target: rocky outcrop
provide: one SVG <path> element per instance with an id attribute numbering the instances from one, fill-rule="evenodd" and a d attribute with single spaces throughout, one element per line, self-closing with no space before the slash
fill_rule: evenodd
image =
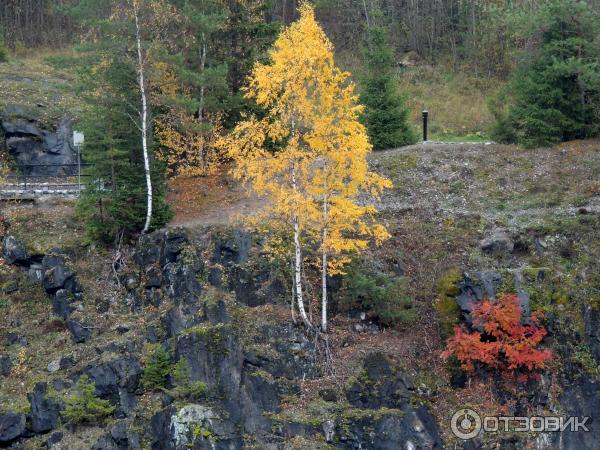
<path id="1" fill-rule="evenodd" d="M 584 310 L 583 314 L 585 323 L 586 338 L 590 351 L 596 360 L 600 363 L 600 314 L 596 308 L 590 305 L 587 305 Z"/>
<path id="2" fill-rule="evenodd" d="M 118 421 L 90 444 L 93 449 L 137 450 L 147 441 L 154 450 L 216 449 L 233 450 L 248 448 L 282 449 L 286 439 L 297 436 L 328 442 L 334 448 L 346 449 L 439 448 L 439 437 L 433 420 L 426 408 L 419 406 L 413 387 L 401 371 L 382 355 L 370 355 L 365 362 L 363 376 L 346 388 L 345 395 L 351 406 L 350 411 L 338 414 L 335 418 L 317 418 L 309 423 L 292 420 L 280 421 L 283 395 L 299 395 L 301 381 L 320 376 L 314 339 L 309 339 L 303 331 L 289 322 L 240 323 L 240 317 L 252 307 L 275 301 L 288 290 L 277 288 L 278 278 L 271 269 L 256 263 L 260 246 L 245 232 L 235 231 L 197 238 L 179 230 L 157 231 L 142 237 L 127 272 L 121 274 L 122 285 L 126 287 L 129 304 L 135 313 L 144 314 L 149 328 L 130 342 L 112 341 L 96 347 L 97 358 L 78 364 L 65 380 L 57 379 L 54 387 L 60 396 L 84 374 L 95 384 L 95 396 L 108 400 L 116 407 L 112 417 Z M 22 268 L 28 272 L 33 264 L 39 264 L 41 274 L 38 280 L 51 298 L 55 315 L 62 317 L 76 342 L 84 342 L 92 338 L 89 327 L 75 319 L 75 304 L 81 300 L 81 289 L 65 255 L 55 251 L 42 257 L 18 259 Z M 11 416 L 6 419 L 12 440 L 56 430 L 64 404 L 48 392 L 47 384 L 39 383 L 29 396 L 31 407 L 23 429 L 19 428 L 22 418 Z M 140 417 L 148 396 L 141 381 L 146 360 L 142 359 L 143 338 L 167 351 L 170 366 L 185 367 L 185 378 L 174 376 L 174 371 L 166 378 L 165 393 L 156 395 L 151 417 Z M 63 364 L 62 358 L 51 362 L 47 369 L 56 376 L 74 364 Z M 46 441 L 47 448 L 60 448 L 64 438 L 54 432 Z M 111 329 L 117 333 L 129 333 L 130 326 L 118 323 Z M 343 401 L 335 392 L 325 396 L 331 401 Z M 9 248 L 19 248 L 19 241 L 13 241 Z"/>
<path id="3" fill-rule="evenodd" d="M 92 450 L 140 450 L 141 448 L 139 434 L 131 430 L 131 424 L 130 424 L 122 420 L 118 422 L 111 428 L 110 432 L 103 436 L 92 446 Z"/>
<path id="4" fill-rule="evenodd" d="M 7 106 L 4 111 L 0 112 L 0 129 L 4 134 L 7 150 L 18 165 L 43 165 L 22 168 L 27 175 L 39 176 L 72 175 L 77 174 L 77 164 L 78 160 L 77 153 L 72 141 L 72 128 L 70 119 L 64 118 L 53 127 L 49 128 L 41 124 L 35 116 L 19 106 Z M 57 165 L 62 167 L 52 167 Z"/>
<path id="5" fill-rule="evenodd" d="M 228 419 L 226 414 L 221 413 L 210 407 L 196 404 L 189 404 L 178 410 L 171 406 L 161 413 L 154 416 L 152 420 L 152 427 L 155 439 L 152 445 L 152 450 L 167 450 L 172 449 L 183 450 L 189 448 L 204 450 L 236 450 L 244 447 L 241 435 L 233 423 Z"/>
<path id="6" fill-rule="evenodd" d="M 521 281 L 521 277 L 518 272 L 512 273 L 503 273 L 491 271 L 485 272 L 465 273 L 459 283 L 458 286 L 459 291 L 456 297 L 456 301 L 462 313 L 462 318 L 467 324 L 471 325 L 471 313 L 475 305 L 485 299 L 494 299 L 500 291 L 502 286 L 508 285 L 510 292 L 516 292 L 517 294 L 524 317 L 528 317 L 530 313 L 529 296 L 526 291 L 522 288 Z"/>
<path id="7" fill-rule="evenodd" d="M 416 392 L 401 370 L 381 353 L 372 353 L 365 358 L 361 374 L 345 388 L 345 394 L 350 406 L 336 413 L 330 412 L 296 421 L 288 419 L 278 423 L 276 430 L 280 435 L 288 437 L 301 436 L 311 438 L 317 442 L 325 441 L 329 448 L 353 450 L 364 449 L 379 450 L 416 449 L 442 449 L 442 442 L 435 419 L 425 406 L 421 405 Z"/>
<path id="8" fill-rule="evenodd" d="M 95 385 L 96 389 L 96 395 L 105 398 L 111 399 L 114 403 L 118 404 L 123 396 L 129 393 L 133 393 L 137 390 L 139 383 L 142 369 L 139 363 L 138 358 L 133 355 L 120 357 L 98 364 L 89 364 L 83 371 Z"/>
<path id="9" fill-rule="evenodd" d="M 560 403 L 564 409 L 565 417 L 578 417 L 582 423 L 585 417 L 589 418 L 585 423 L 587 430 L 581 428 L 576 430 L 566 429 L 565 431 L 558 433 L 554 436 L 554 445 L 561 450 L 600 449 L 600 424 L 597 419 L 597 415 L 600 410 L 600 382 L 588 378 L 566 388 L 560 398 Z"/>
<path id="10" fill-rule="evenodd" d="M 3 241 L 2 248 L 2 255 L 5 260 L 8 264 L 25 265 L 29 263 L 29 258 L 27 250 L 24 243 L 12 236 L 6 236 Z"/>
<path id="11" fill-rule="evenodd" d="M 368 355 L 364 362 L 364 369 L 361 378 L 350 385 L 346 393 L 348 401 L 355 407 L 365 409 L 394 408 L 400 408 L 407 403 L 411 396 L 412 386 L 397 369 L 393 368 L 389 360 L 383 355 L 379 353 Z"/>
<path id="12" fill-rule="evenodd" d="M 2 245 L 2 255 L 5 260 L 27 272 L 31 281 L 41 284 L 51 301 L 54 314 L 63 319 L 75 343 L 84 343 L 91 335 L 91 330 L 89 326 L 70 317 L 74 309 L 73 303 L 82 298 L 82 290 L 75 273 L 70 267 L 67 257 L 58 250 L 54 249 L 45 255 L 30 255 L 24 243 L 10 234 L 4 238 Z"/>
<path id="13" fill-rule="evenodd" d="M 253 250 L 256 251 L 260 246 L 253 242 L 253 236 L 246 231 L 236 229 L 231 232 L 215 236 L 214 249 L 209 277 L 209 281 L 213 286 L 225 288 L 235 293 L 236 300 L 242 304 L 253 307 L 273 303 L 285 298 L 287 290 L 280 277 L 276 276 L 269 267 L 262 266 L 251 260 Z"/>
<path id="14" fill-rule="evenodd" d="M 328 438 L 328 442 L 332 442 L 337 433 L 342 448 L 349 449 L 369 448 L 375 450 L 389 450 L 403 448 L 442 449 L 442 443 L 435 419 L 424 406 L 416 406 L 415 392 L 411 384 L 402 373 L 399 368 L 394 366 L 382 353 L 372 353 L 365 358 L 363 373 L 346 389 L 346 396 L 351 405 L 360 409 L 356 411 L 349 411 L 341 420 Z"/>

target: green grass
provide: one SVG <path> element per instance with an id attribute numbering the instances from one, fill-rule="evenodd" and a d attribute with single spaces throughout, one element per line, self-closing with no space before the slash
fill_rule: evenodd
<path id="1" fill-rule="evenodd" d="M 488 142 L 490 139 L 487 133 L 482 132 L 474 133 L 469 133 L 464 135 L 449 133 L 437 132 L 429 135 L 428 139 L 432 141 L 439 141 L 453 143 L 471 142 L 476 143 Z"/>

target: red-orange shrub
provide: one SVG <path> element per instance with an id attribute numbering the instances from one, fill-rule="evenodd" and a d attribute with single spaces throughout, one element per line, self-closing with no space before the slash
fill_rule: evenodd
<path id="1" fill-rule="evenodd" d="M 522 323 L 521 318 L 522 311 L 517 296 L 513 294 L 506 294 L 495 300 L 485 300 L 475 306 L 471 314 L 473 325 L 484 332 L 470 331 L 465 326 L 456 326 L 454 334 L 447 342 L 447 348 L 441 355 L 446 359 L 453 355 L 459 360 L 463 369 L 469 372 L 474 371 L 476 363 L 510 374 L 519 374 L 520 379 L 526 378 L 531 372 L 544 369 L 553 354 L 547 349 L 541 350 L 536 348 L 547 334 L 546 329 L 538 323 L 542 316 L 540 312 L 534 312 L 526 323 Z"/>

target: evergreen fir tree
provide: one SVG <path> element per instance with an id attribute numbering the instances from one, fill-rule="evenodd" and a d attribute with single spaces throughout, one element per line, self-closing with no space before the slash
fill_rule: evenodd
<path id="1" fill-rule="evenodd" d="M 523 61 L 514 76 L 511 84 L 514 100 L 505 111 L 497 104 L 491 109 L 497 120 L 492 136 L 500 142 L 518 142 L 530 147 L 549 145 L 563 141 L 590 137 L 598 134 L 600 114 L 600 88 L 598 84 L 600 69 L 597 62 L 600 52 L 597 30 L 600 23 L 599 17 L 586 2 L 574 0 L 553 0 L 543 10 L 539 21 L 540 27 L 536 32 L 539 36 L 540 44 L 536 52 Z"/>
<path id="2" fill-rule="evenodd" d="M 399 94 L 395 83 L 393 71 L 393 52 L 388 43 L 387 30 L 384 26 L 373 25 L 368 30 L 368 41 L 365 50 L 365 72 L 361 80 L 361 102 L 365 107 L 362 119 L 367 128 L 369 137 L 375 150 L 381 150 L 416 143 L 416 135 L 409 123 L 409 111 L 405 104 L 405 99 Z"/>
<path id="3" fill-rule="evenodd" d="M 220 46 L 220 57 L 227 65 L 227 78 L 230 94 L 223 104 L 226 115 L 225 127 L 232 127 L 241 117 L 243 113 L 260 111 L 255 104 L 244 97 L 243 88 L 247 82 L 247 78 L 256 62 L 266 62 L 268 50 L 275 40 L 280 29 L 280 24 L 267 19 L 270 3 L 263 0 L 227 0 L 227 18 L 217 34 L 218 41 L 226 44 Z"/>
<path id="4" fill-rule="evenodd" d="M 153 390 L 159 390 L 165 388 L 167 377 L 171 371 L 171 365 L 169 355 L 160 344 L 151 347 L 147 356 L 141 379 L 142 386 L 146 389 Z"/>

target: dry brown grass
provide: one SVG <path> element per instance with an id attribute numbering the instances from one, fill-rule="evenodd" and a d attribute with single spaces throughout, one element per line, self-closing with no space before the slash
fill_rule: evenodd
<path id="1" fill-rule="evenodd" d="M 480 133 L 484 135 L 494 120 L 487 106 L 487 98 L 495 93 L 503 83 L 501 80 L 491 80 L 478 78 L 463 72 L 453 73 L 444 67 L 418 66 L 401 71 L 399 75 L 399 88 L 407 97 L 413 123 L 420 128 L 421 122 L 421 112 L 425 109 L 429 110 L 431 137 L 435 139 L 446 140 L 455 140 L 456 138 Z"/>

